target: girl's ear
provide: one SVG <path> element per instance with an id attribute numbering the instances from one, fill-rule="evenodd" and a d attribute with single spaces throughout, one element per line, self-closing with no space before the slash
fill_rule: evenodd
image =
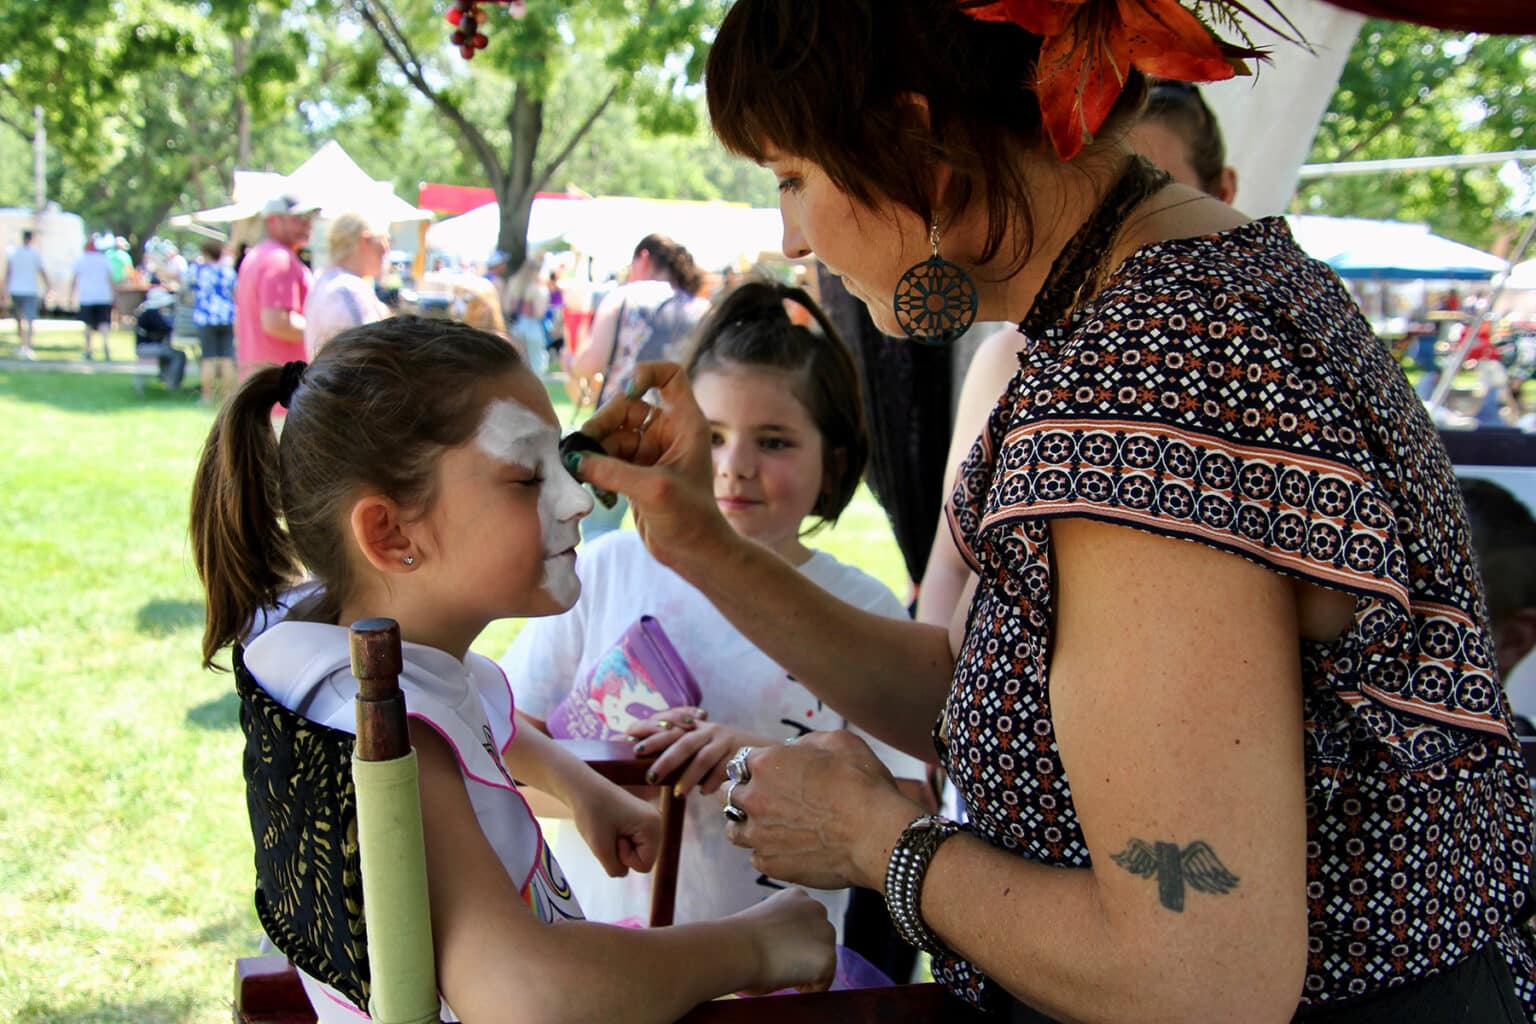
<path id="1" fill-rule="evenodd" d="M 353 537 L 365 559 L 375 568 L 383 572 L 409 572 L 417 563 L 417 554 L 415 545 L 404 529 L 399 508 L 393 501 L 381 495 L 368 495 L 358 500 L 352 507 L 349 522 Z"/>

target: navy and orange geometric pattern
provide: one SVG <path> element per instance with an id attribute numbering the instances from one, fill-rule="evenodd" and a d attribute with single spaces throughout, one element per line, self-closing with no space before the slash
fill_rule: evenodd
<path id="1" fill-rule="evenodd" d="M 1308 835 L 1309 959 L 1302 1005 L 1334 1003 L 1435 973 L 1494 942 L 1510 961 L 1526 1005 L 1536 1012 L 1536 971 L 1528 929 L 1510 924 L 1530 898 L 1532 798 L 1494 664 L 1484 603 L 1454 471 L 1420 402 L 1333 272 L 1297 249 L 1283 220 L 1272 217 L 1216 235 L 1149 245 L 1127 260 L 1086 308 L 1027 344 L 1014 380 L 960 472 L 947 513 L 958 545 L 980 580 L 942 721 L 940 756 L 965 799 L 977 834 L 1030 859 L 1071 867 L 1091 864 L 1054 738 L 1049 697 L 1053 569 L 1049 521 L 1064 516 L 1089 518 L 1220 548 L 1288 576 L 1355 595 L 1352 626 L 1329 644 L 1301 642 Z M 934 974 L 973 1000 L 984 999 L 985 980 L 966 964 L 937 961 Z"/>

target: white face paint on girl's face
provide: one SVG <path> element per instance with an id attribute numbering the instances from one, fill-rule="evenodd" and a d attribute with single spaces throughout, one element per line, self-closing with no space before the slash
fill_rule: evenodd
<path id="1" fill-rule="evenodd" d="M 558 454 L 558 429 L 522 405 L 503 398 L 489 403 L 475 442 L 482 451 L 498 461 L 531 470 L 541 481 L 537 509 L 544 567 L 541 588 L 562 607 L 572 606 L 580 593 L 580 581 L 576 575 L 574 549 L 580 538 L 578 523 L 593 508 L 593 499 L 565 470 Z"/>

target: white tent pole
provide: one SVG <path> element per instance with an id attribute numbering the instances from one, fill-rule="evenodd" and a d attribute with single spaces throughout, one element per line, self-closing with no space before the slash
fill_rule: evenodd
<path id="1" fill-rule="evenodd" d="M 1491 153 L 1469 154 L 1448 154 L 1435 156 L 1354 161 L 1303 165 L 1298 172 L 1298 179 L 1306 179 L 1345 175 L 1455 167 L 1485 166 L 1510 162 L 1536 162 L 1536 150 L 1517 150 Z"/>
<path id="2" fill-rule="evenodd" d="M 1455 377 L 1476 341 L 1478 332 L 1503 291 L 1513 267 L 1524 259 L 1525 254 L 1536 231 L 1536 213 L 1533 212 L 1516 246 L 1511 250 L 1505 266 L 1494 279 L 1487 301 L 1467 326 L 1457 350 L 1443 369 L 1428 403 L 1428 408 L 1431 413 L 1442 405 L 1450 391 Z"/>

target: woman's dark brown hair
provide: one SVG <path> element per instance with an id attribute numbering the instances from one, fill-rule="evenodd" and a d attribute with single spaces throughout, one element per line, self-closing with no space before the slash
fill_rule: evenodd
<path id="1" fill-rule="evenodd" d="M 206 620 L 202 651 L 205 668 L 222 648 L 241 641 L 256 614 L 309 574 L 319 584 L 314 603 L 301 613 L 313 621 L 334 622 L 353 584 L 346 529 L 350 505 L 365 493 L 383 493 L 403 508 L 425 515 L 435 495 L 437 461 L 443 451 L 466 442 L 479 426 L 492 382 L 522 365 L 515 349 L 502 339 L 451 320 L 400 317 L 354 328 L 337 335 L 306 370 L 290 399 L 280 439 L 272 428 L 271 409 L 282 398 L 284 368 L 271 365 L 255 372 L 220 410 L 204 447 L 195 476 L 190 508 L 194 561 L 206 595 Z"/>
<path id="2" fill-rule="evenodd" d="M 823 438 L 823 486 L 811 514 L 820 518 L 803 536 L 835 522 L 855 494 L 869 459 L 870 441 L 864 417 L 858 373 L 849 350 L 823 311 L 804 290 L 757 278 L 736 286 L 700 325 L 684 363 L 690 379 L 711 371 L 727 371 L 735 367 L 760 367 L 782 372 Z M 815 321 L 817 331 L 794 323 L 784 303 L 792 302 L 804 308 Z"/>
<path id="3" fill-rule="evenodd" d="M 703 284 L 703 275 L 697 266 L 690 252 L 682 245 L 663 235 L 654 233 L 647 236 L 638 243 L 634 251 L 635 256 L 645 253 L 649 256 L 653 264 L 662 269 L 675 288 L 696 296 Z"/>
<path id="4" fill-rule="evenodd" d="M 713 127 L 726 148 L 761 163 L 776 155 L 805 158 L 824 170 L 837 187 L 866 206 L 884 197 L 915 211 L 926 223 L 934 218 L 934 168 L 943 163 L 954 172 L 938 213 L 956 213 L 975 200 L 984 201 L 988 228 L 982 263 L 996 257 L 1009 231 L 1018 228 L 1024 240 L 1033 236 L 1034 218 L 1018 158 L 1020 150 L 1046 146 L 1038 101 L 1030 87 L 1041 39 L 1009 23 L 981 22 L 961 12 L 952 0 L 840 0 L 810 4 L 800 0 L 737 0 L 723 21 L 707 60 L 706 87 Z M 1134 69 L 1101 134 L 1117 131 L 1139 111 L 1145 92 L 1145 80 Z M 926 100 L 926 120 L 913 97 Z M 1028 249 L 1005 256 L 1022 262 Z"/>

